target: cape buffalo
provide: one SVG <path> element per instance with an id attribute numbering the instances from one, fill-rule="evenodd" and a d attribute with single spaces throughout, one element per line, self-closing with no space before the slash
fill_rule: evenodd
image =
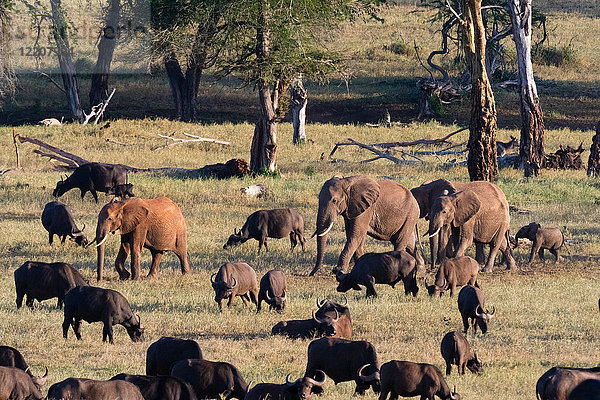
<path id="1" fill-rule="evenodd" d="M 96 163 L 88 163 L 80 166 L 65 180 L 61 179 L 57 184 L 53 192 L 53 197 L 60 197 L 66 192 L 74 188 L 79 188 L 81 192 L 81 198 L 83 199 L 86 192 L 89 190 L 98 204 L 97 191 L 107 192 L 114 186 L 127 183 L 127 168 L 121 165 L 116 164 Z"/>
<path id="2" fill-rule="evenodd" d="M 345 273 L 338 271 L 336 277 L 338 283 L 337 292 L 346 292 L 351 289 L 361 290 L 361 285 L 366 286 L 366 297 L 377 296 L 374 284 L 376 283 L 387 284 L 393 287 L 400 281 L 403 280 L 406 296 L 410 293 L 414 296 L 418 294 L 416 260 L 405 250 L 399 251 L 391 251 L 383 253 L 369 253 L 365 254 L 359 258 L 351 272 Z"/>
<path id="3" fill-rule="evenodd" d="M 326 317 L 334 320 L 335 335 L 332 336 L 351 340 L 353 335 L 352 324 L 350 313 L 347 300 L 344 294 L 345 302 L 344 306 L 338 303 L 327 299 L 321 301 L 317 299 L 316 304 L 318 309 L 314 316 L 321 321 Z"/>
<path id="4" fill-rule="evenodd" d="M 193 340 L 189 340 L 171 337 L 162 337 L 150 345 L 147 350 L 146 361 L 146 375 L 169 375 L 173 365 L 177 362 L 184 359 L 202 359 L 202 352 L 197 342 Z"/>
<path id="5" fill-rule="evenodd" d="M 258 303 L 257 312 L 261 311 L 261 304 L 263 300 L 269 305 L 270 309 L 280 312 L 284 311 L 286 305 L 287 295 L 287 286 L 285 274 L 279 270 L 273 270 L 268 272 L 261 278 L 258 296 Z"/>
<path id="6" fill-rule="evenodd" d="M 289 381 L 290 374 L 287 375 L 285 384 L 264 383 L 258 384 L 248 391 L 245 400 L 263 400 L 267 399 L 286 400 L 310 400 L 313 394 L 319 394 L 323 392 L 322 387 L 326 380 L 325 374 L 321 371 L 317 370 L 317 374 L 320 378 L 318 380 L 308 377 L 299 378 L 294 381 Z"/>
<path id="7" fill-rule="evenodd" d="M 228 298 L 227 306 L 230 307 L 235 296 L 240 296 L 244 302 L 248 307 L 251 299 L 254 304 L 258 304 L 258 285 L 256 273 L 247 263 L 241 262 L 231 262 L 222 265 L 217 273 L 211 276 L 211 283 L 215 293 L 215 300 L 218 304 L 220 312 L 222 308 L 221 304 L 222 300 Z"/>
<path id="8" fill-rule="evenodd" d="M 462 288 L 458 296 L 458 307 L 462 317 L 465 335 L 467 333 L 469 326 L 469 319 L 471 319 L 471 324 L 475 333 L 477 330 L 478 325 L 484 335 L 487 332 L 489 320 L 495 315 L 495 306 L 491 313 L 483 307 L 485 299 L 483 293 L 479 288 L 469 285 Z"/>
<path id="9" fill-rule="evenodd" d="M 569 396 L 567 400 L 600 400 L 600 379 L 587 379 L 580 383 L 575 387 L 574 387 Z"/>
<path id="10" fill-rule="evenodd" d="M 481 363 L 477 356 L 477 352 L 472 353 L 466 336 L 459 332 L 452 331 L 447 333 L 442 340 L 440 350 L 446 364 L 446 375 L 450 375 L 452 366 L 452 364 L 457 365 L 459 375 L 465 374 L 465 365 L 471 372 L 479 374 L 483 373 L 483 368 Z"/>
<path id="11" fill-rule="evenodd" d="M 224 398 L 228 400 L 234 398 L 243 400 L 246 395 L 248 386 L 236 367 L 231 364 L 224 362 L 214 362 L 205 360 L 188 359 L 177 362 L 172 368 L 171 375 L 182 379 L 192 385 L 196 395 L 200 399 L 219 399 Z"/>
<path id="12" fill-rule="evenodd" d="M 122 400 L 145 400 L 137 387 L 133 384 L 122 380 L 118 380 L 104 381 L 80 378 L 68 378 L 60 382 L 56 383 L 49 388 L 47 399 L 62 400 L 76 400 L 99 399 Z"/>
<path id="13" fill-rule="evenodd" d="M 591 380 L 596 381 L 600 380 L 600 367 L 585 368 L 552 367 L 539 378 L 536 384 L 536 397 L 541 400 L 571 400 L 572 397 L 578 396 L 578 392 L 585 392 L 587 387 L 595 385 L 592 383 L 585 383 Z M 582 399 L 594 399 L 591 397 L 579 397 Z M 577 387 L 583 384 L 582 388 Z"/>
<path id="14" fill-rule="evenodd" d="M 381 365 L 381 393 L 378 400 L 386 400 L 389 394 L 391 400 L 396 399 L 400 396 L 405 397 L 421 396 L 421 400 L 434 400 L 434 396 L 438 396 L 442 400 L 452 399 L 453 400 L 460 400 L 461 396 L 455 390 L 451 392 L 440 370 L 435 365 L 394 360 Z"/>
<path id="15" fill-rule="evenodd" d="M 357 382 L 355 392 L 362 396 L 371 386 L 376 394 L 380 391 L 379 363 L 375 349 L 371 343 L 364 341 L 351 341 L 346 339 L 326 337 L 312 341 L 308 347 L 308 360 L 305 375 L 311 377 L 320 369 L 336 383 L 351 381 Z"/>
<path id="16" fill-rule="evenodd" d="M 259 245 L 258 254 L 263 246 L 268 252 L 267 241 L 267 237 L 276 238 L 283 238 L 289 235 L 291 244 L 292 251 L 299 241 L 303 251 L 305 246 L 304 229 L 304 221 L 302 216 L 297 210 L 290 208 L 284 209 L 260 210 L 253 213 L 249 216 L 238 234 L 234 231 L 224 246 L 225 249 L 229 247 L 236 246 L 252 238 L 259 241 Z"/>
<path id="17" fill-rule="evenodd" d="M 457 286 L 462 286 L 467 284 L 479 287 L 477 280 L 479 265 L 476 260 L 468 256 L 459 256 L 459 257 L 448 259 L 442 262 L 436 274 L 434 285 L 429 286 L 425 283 L 430 296 L 438 295 L 441 297 L 446 290 L 450 289 L 450 295 L 452 298 Z"/>
<path id="18" fill-rule="evenodd" d="M 78 340 L 81 340 L 80 327 L 82 319 L 89 323 L 102 321 L 104 325 L 103 332 L 103 342 L 108 338 L 110 343 L 113 344 L 113 325 L 120 324 L 126 329 L 132 341 L 137 342 L 144 340 L 144 330 L 139 317 L 134 315 L 128 302 L 124 296 L 118 292 L 113 290 L 89 286 L 82 287 L 78 286 L 69 291 L 65 297 L 64 302 L 64 321 L 62 325 L 64 338 L 67 339 L 69 325 L 72 325 L 75 334 Z"/>
<path id="19" fill-rule="evenodd" d="M 7 367 L 12 367 L 20 369 L 26 372 L 30 377 L 33 382 L 37 387 L 41 389 L 45 384 L 47 379 L 48 372 L 47 368 L 44 376 L 39 377 L 32 374 L 29 367 L 21 353 L 16 349 L 12 347 L 8 346 L 0 346 L 0 366 Z"/>
<path id="20" fill-rule="evenodd" d="M 69 264 L 65 263 L 50 263 L 27 261 L 14 271 L 14 277 L 16 293 L 16 301 L 17 309 L 21 307 L 24 296 L 27 295 L 26 305 L 32 309 L 34 300 L 41 301 L 56 297 L 58 298 L 57 307 L 62 308 L 65 295 L 68 291 L 77 286 L 88 286 L 87 282 L 76 269 Z"/>
<path id="21" fill-rule="evenodd" d="M 70 207 L 58 201 L 54 201 L 46 204 L 42 213 L 41 220 L 44 227 L 49 232 L 49 244 L 52 245 L 53 241 L 53 236 L 56 234 L 61 240 L 63 244 L 67 236 L 78 245 L 84 247 L 88 244 L 88 240 L 83 232 L 85 229 L 85 223 L 80 231 L 74 221 Z"/>
<path id="22" fill-rule="evenodd" d="M 139 390 L 145 400 L 197 400 L 191 385 L 178 378 L 170 376 L 158 376 L 136 375 L 132 375 L 121 373 L 111 378 L 110 381 L 119 380 L 128 382 L 134 384 Z"/>
<path id="23" fill-rule="evenodd" d="M 135 197 L 135 194 L 132 192 L 133 184 L 129 183 L 125 184 L 122 184 L 116 185 L 111 188 L 107 191 L 106 195 L 113 195 L 122 199 L 126 199 L 130 197 Z"/>
<path id="24" fill-rule="evenodd" d="M 43 382 L 34 382 L 31 377 L 24 371 L 18 368 L 0 366 L 0 400 L 40 400 L 44 398 L 41 393 L 41 387 L 45 382 L 45 376 Z"/>
<path id="25" fill-rule="evenodd" d="M 301 320 L 295 320 L 281 321 L 272 328 L 271 335 L 284 335 L 293 339 L 300 338 L 304 339 L 319 336 L 336 336 L 337 332 L 335 326 L 339 318 L 339 315 L 336 310 L 336 315 L 333 319 L 328 315 L 317 318 L 313 310 L 313 315 L 311 319 Z"/>

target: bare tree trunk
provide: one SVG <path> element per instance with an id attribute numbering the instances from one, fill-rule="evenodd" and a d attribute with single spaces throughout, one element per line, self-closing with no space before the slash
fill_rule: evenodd
<path id="1" fill-rule="evenodd" d="M 72 61 L 68 37 L 67 25 L 61 4 L 61 0 L 50 0 L 52 12 L 53 34 L 57 48 L 57 54 L 66 95 L 69 106 L 74 119 L 80 122 L 84 122 L 84 116 L 80 101 L 75 67 Z"/>
<path id="2" fill-rule="evenodd" d="M 7 9 L 7 7 L 11 4 L 6 2 L 6 0 L 0 0 L 0 109 L 2 109 L 3 102 L 3 98 L 10 97 L 15 93 L 16 87 L 16 78 L 10 57 L 11 51 L 11 45 L 10 41 L 11 31 L 10 18 Z"/>
<path id="3" fill-rule="evenodd" d="M 508 4 L 513 28 L 513 36 L 516 46 L 520 84 L 520 111 L 522 121 L 520 147 L 520 165 L 524 172 L 524 177 L 537 176 L 542 165 L 544 157 L 544 127 L 543 114 L 537 92 L 531 59 L 531 20 L 532 0 L 509 0 Z"/>
<path id="4" fill-rule="evenodd" d="M 590 155 L 588 161 L 587 175 L 590 177 L 600 177 L 600 122 L 597 123 L 596 129 L 596 133 L 592 139 L 592 144 L 590 150 Z"/>
<path id="5" fill-rule="evenodd" d="M 462 24 L 462 32 L 465 54 L 471 78 L 471 110 L 468 163 L 469 176 L 471 181 L 480 180 L 494 181 L 498 173 L 496 153 L 497 118 L 493 93 L 488 78 L 485 67 L 485 31 L 481 14 L 481 0 L 462 0 L 463 19 Z"/>
<path id="6" fill-rule="evenodd" d="M 117 32 L 120 14 L 120 0 L 110 0 L 110 3 L 102 33 L 98 46 L 98 56 L 97 61 L 91 76 L 90 101 L 90 106 L 96 105 L 107 99 L 109 94 L 108 87 L 108 80 L 110 72 L 110 68 L 117 41 Z"/>
<path id="7" fill-rule="evenodd" d="M 302 82 L 302 77 L 300 76 L 295 78 L 290 88 L 290 105 L 292 110 L 293 124 L 293 144 L 299 144 L 306 140 L 305 124 L 306 116 L 307 94 Z"/>

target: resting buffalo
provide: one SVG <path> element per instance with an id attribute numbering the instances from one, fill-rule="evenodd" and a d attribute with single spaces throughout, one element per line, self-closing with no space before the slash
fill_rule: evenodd
<path id="1" fill-rule="evenodd" d="M 450 296 L 453 296 L 457 286 L 472 285 L 479 287 L 477 280 L 479 265 L 475 259 L 467 256 L 460 256 L 455 258 L 447 259 L 441 264 L 437 272 L 434 285 L 430 286 L 426 284 L 426 287 L 430 296 L 437 295 L 441 296 L 446 290 L 450 289 Z"/>
<path id="2" fill-rule="evenodd" d="M 443 338 L 441 344 L 441 352 L 446 364 L 446 375 L 450 375 L 452 366 L 452 364 L 457 365 L 459 375 L 465 374 L 465 365 L 471 372 L 479 374 L 483 373 L 483 369 L 482 364 L 477 356 L 477 352 L 472 353 L 466 336 L 459 332 L 452 331 L 447 333 Z"/>
<path id="3" fill-rule="evenodd" d="M 98 204 L 97 191 L 103 192 L 107 192 L 114 186 L 127 183 L 127 169 L 123 165 L 100 163 L 88 163 L 80 166 L 65 180 L 61 179 L 57 184 L 53 192 L 53 197 L 59 197 L 68 191 L 74 188 L 79 188 L 81 192 L 81 198 L 83 199 L 87 191 L 89 190 Z"/>
<path id="4" fill-rule="evenodd" d="M 403 280 L 406 296 L 410 293 L 414 296 L 418 294 L 416 259 L 405 250 L 380 253 L 369 253 L 365 254 L 359 258 L 351 272 L 345 273 L 338 271 L 336 277 L 338 283 L 337 292 L 346 292 L 351 289 L 361 290 L 361 285 L 366 286 L 366 297 L 377 296 L 374 284 L 376 283 L 387 284 L 393 287 L 400 281 Z"/>
<path id="5" fill-rule="evenodd" d="M 168 376 L 131 375 L 122 373 L 117 375 L 110 379 L 110 381 L 120 380 L 134 384 L 139 390 L 145 400 L 197 400 L 192 388 L 189 384 L 176 377 Z"/>
<path id="6" fill-rule="evenodd" d="M 197 342 L 193 340 L 189 340 L 171 337 L 162 337 L 150 345 L 147 350 L 146 361 L 146 375 L 169 375 L 173 365 L 177 362 L 184 359 L 202 359 L 202 352 Z"/>
<path id="7" fill-rule="evenodd" d="M 241 262 L 232 262 L 222 265 L 217 273 L 211 276 L 211 283 L 215 293 L 215 300 L 218 304 L 220 312 L 222 308 L 221 304 L 222 300 L 228 298 L 227 306 L 230 307 L 235 296 L 240 296 L 244 302 L 246 306 L 250 306 L 250 299 L 254 304 L 258 304 L 258 285 L 256 273 L 247 263 Z"/>
<path id="8" fill-rule="evenodd" d="M 40 400 L 44 398 L 41 393 L 41 387 L 45 382 L 45 378 L 41 384 L 32 380 L 31 376 L 21 369 L 13 367 L 8 367 L 0 366 L 0 400 Z"/>
<path id="9" fill-rule="evenodd" d="M 71 324 L 78 340 L 81 340 L 80 327 L 82 319 L 89 323 L 102 321 L 104 325 L 103 332 L 103 342 L 108 338 L 110 343 L 113 344 L 113 331 L 112 326 L 118 324 L 122 325 L 127 331 L 132 341 L 137 342 L 144 340 L 144 329 L 141 323 L 139 316 L 136 317 L 131 310 L 129 303 L 123 295 L 116 291 L 112 290 L 89 286 L 78 286 L 69 291 L 65 297 L 64 302 L 64 320 L 62 326 L 64 339 L 66 339 L 69 327 Z"/>
<path id="10" fill-rule="evenodd" d="M 318 394 L 324 392 L 322 387 L 326 380 L 325 374 L 321 371 L 317 371 L 317 374 L 320 378 L 316 380 L 310 377 L 299 378 L 293 382 L 288 379 L 291 374 L 287 375 L 285 384 L 264 383 L 258 384 L 248 391 L 245 400 L 263 400 L 267 399 L 280 400 L 310 400 L 313 393 Z"/>
<path id="11" fill-rule="evenodd" d="M 49 244 L 53 244 L 53 236 L 56 234 L 61 240 L 63 244 L 67 236 L 77 244 L 84 247 L 88 244 L 88 240 L 83 232 L 85 228 L 85 223 L 80 231 L 74 221 L 70 207 L 58 201 L 54 201 L 46 204 L 42 213 L 41 220 L 44 227 L 49 232 Z"/>
<path id="12" fill-rule="evenodd" d="M 267 241 L 267 237 L 278 238 L 290 237 L 292 251 L 299 241 L 303 251 L 305 246 L 304 229 L 304 221 L 302 216 L 296 209 L 286 208 L 287 209 L 260 210 L 253 213 L 249 216 L 238 234 L 234 231 L 224 246 L 225 249 L 229 247 L 236 246 L 252 238 L 259 241 L 259 245 L 258 254 L 263 246 L 268 252 Z"/>
<path id="13" fill-rule="evenodd" d="M 336 336 L 337 332 L 335 326 L 339 319 L 339 315 L 336 310 L 336 316 L 332 318 L 331 316 L 316 317 L 313 310 L 313 316 L 311 319 L 301 320 L 295 320 L 281 321 L 272 328 L 271 335 L 284 335 L 293 339 L 300 338 L 305 339 L 320 336 Z"/>
<path id="14" fill-rule="evenodd" d="M 600 367 L 590 368 L 581 368 L 553 367 L 544 373 L 538 380 L 536 386 L 536 397 L 541 400 L 569 400 L 577 398 L 579 392 L 585 392 L 587 387 L 593 387 L 594 383 L 585 383 L 588 381 L 600 381 Z M 580 399 L 596 399 L 592 397 L 579 397 Z"/>
<path id="15" fill-rule="evenodd" d="M 338 337 L 352 340 L 352 323 L 350 313 L 348 306 L 347 298 L 344 296 L 345 300 L 345 304 L 343 305 L 327 299 L 320 301 L 318 298 L 316 304 L 318 309 L 315 315 L 317 319 L 321 320 L 326 317 L 335 319 L 334 325 L 336 334 L 332 337 Z"/>
<path id="16" fill-rule="evenodd" d="M 321 338 L 311 342 L 308 347 L 308 360 L 305 375 L 311 377 L 320 369 L 337 384 L 346 381 L 356 381 L 356 387 L 355 392 L 362 395 L 371 387 L 377 394 L 380 390 L 379 364 L 375 348 L 371 343 L 364 341 L 354 341 L 338 338 Z"/>
<path id="17" fill-rule="evenodd" d="M 484 335 L 487 332 L 489 320 L 495 315 L 495 306 L 491 313 L 483 307 L 485 299 L 483 293 L 480 289 L 473 286 L 467 285 L 462 288 L 458 296 L 458 307 L 462 317 L 465 335 L 467 333 L 469 326 L 469 319 L 471 319 L 471 324 L 475 333 L 477 330 L 478 325 Z"/>
<path id="18" fill-rule="evenodd" d="M 287 298 L 287 286 L 285 274 L 279 270 L 273 270 L 268 272 L 261 278 L 258 296 L 258 303 L 257 312 L 261 311 L 261 304 L 263 300 L 269 305 L 271 310 L 275 310 L 281 313 L 285 309 Z"/>
<path id="19" fill-rule="evenodd" d="M 171 375 L 182 379 L 190 384 L 193 388 L 198 399 L 219 399 L 224 398 L 228 400 L 233 398 L 240 399 L 244 399 L 246 395 L 248 386 L 236 367 L 231 364 L 224 362 L 213 362 L 204 360 L 190 359 L 178 361 L 172 368 Z"/>
<path id="20" fill-rule="evenodd" d="M 381 393 L 378 400 L 386 400 L 389 394 L 391 400 L 397 399 L 399 396 L 406 397 L 421 396 L 421 400 L 434 400 L 434 396 L 438 396 L 441 400 L 460 400 L 461 396 L 455 390 L 451 391 L 440 370 L 435 365 L 394 360 L 381 365 Z"/>
<path id="21" fill-rule="evenodd" d="M 68 291 L 77 286 L 88 286 L 87 281 L 82 277 L 78 271 L 69 264 L 63 263 L 49 263 L 28 261 L 14 271 L 14 277 L 16 292 L 16 301 L 17 309 L 21 307 L 24 296 L 27 295 L 26 305 L 32 309 L 34 300 L 41 301 L 56 297 L 58 298 L 57 307 L 62 308 L 65 295 Z"/>
<path id="22" fill-rule="evenodd" d="M 132 192 L 133 184 L 129 183 L 125 184 L 122 184 L 116 185 L 111 188 L 107 191 L 106 195 L 113 195 L 122 199 L 126 199 L 130 197 L 135 197 L 135 194 Z"/>
<path id="23" fill-rule="evenodd" d="M 122 380 L 118 380 L 104 381 L 80 378 L 68 378 L 60 382 L 56 383 L 49 388 L 47 399 L 60 400 L 76 400 L 99 399 L 122 400 L 145 400 L 137 387 L 133 384 Z"/>
<path id="24" fill-rule="evenodd" d="M 37 387 L 40 388 L 45 385 L 47 378 L 48 372 L 47 368 L 44 376 L 39 377 L 32 374 L 24 358 L 20 352 L 16 349 L 12 347 L 8 346 L 0 346 L 0 366 L 7 367 L 12 367 L 20 369 L 26 372 Z"/>

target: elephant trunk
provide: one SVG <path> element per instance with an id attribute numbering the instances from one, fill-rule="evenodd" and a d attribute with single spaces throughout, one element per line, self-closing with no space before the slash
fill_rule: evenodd
<path id="1" fill-rule="evenodd" d="M 330 218 L 325 218 L 319 211 L 317 221 L 317 226 L 313 236 L 317 235 L 317 255 L 316 259 L 315 266 L 309 275 L 312 276 L 322 267 L 326 245 L 327 235 L 331 229 L 333 225 L 333 220 Z"/>
<path id="2" fill-rule="evenodd" d="M 103 274 L 104 260 L 105 246 L 105 242 L 108 236 L 108 232 L 107 232 L 99 225 L 96 230 L 96 236 L 90 244 L 90 245 L 95 242 L 97 250 L 97 279 L 98 281 L 102 280 Z"/>
<path id="3" fill-rule="evenodd" d="M 439 247 L 439 237 L 430 237 L 429 242 L 430 240 L 431 260 L 431 267 L 434 268 L 437 262 L 437 258 Z"/>

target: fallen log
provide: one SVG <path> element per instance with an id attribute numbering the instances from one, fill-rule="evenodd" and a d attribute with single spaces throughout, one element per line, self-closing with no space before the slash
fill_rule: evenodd
<path id="1" fill-rule="evenodd" d="M 545 155 L 543 163 L 543 168 L 550 169 L 574 169 L 576 170 L 584 168 L 583 162 L 581 158 L 581 155 L 585 150 L 582 142 L 577 149 L 572 148 L 569 146 L 564 147 L 561 145 L 559 149 L 554 153 L 549 153 Z"/>
<path id="2" fill-rule="evenodd" d="M 396 142 L 382 143 L 372 144 L 372 146 L 383 148 L 398 147 L 408 147 L 420 145 L 431 145 L 452 144 L 448 139 L 453 136 L 470 128 L 465 127 L 451 133 L 441 138 L 435 139 L 420 139 L 415 141 L 407 142 Z"/>
<path id="3" fill-rule="evenodd" d="M 367 160 L 361 161 L 364 163 L 371 162 L 383 158 L 387 159 L 397 164 L 408 164 L 418 162 L 416 161 L 402 160 L 375 148 L 371 145 L 367 145 L 356 141 L 348 137 L 348 142 L 337 143 L 334 147 L 329 156 L 330 160 L 340 146 L 354 145 L 365 149 L 370 151 L 376 155 L 376 157 Z M 418 159 L 416 156 L 411 156 L 413 157 Z"/>
<path id="4" fill-rule="evenodd" d="M 31 138 L 17 134 L 16 136 L 20 143 L 28 142 L 39 146 L 51 151 L 52 152 L 57 154 L 62 157 L 70 160 L 76 164 L 75 168 L 83 164 L 89 163 L 90 161 L 84 159 L 73 154 L 56 147 L 48 144 L 42 141 L 37 139 Z"/>
<path id="5" fill-rule="evenodd" d="M 191 139 L 177 138 L 170 136 L 159 134 L 157 136 L 167 139 L 167 143 L 164 145 L 156 147 L 150 150 L 154 151 L 170 147 L 179 144 L 191 143 L 200 142 L 207 142 L 219 144 L 224 145 L 229 145 L 232 143 L 225 141 L 209 138 L 200 137 L 198 136 L 183 132 L 181 133 L 186 136 L 193 138 Z M 172 142 L 168 142 L 168 140 L 172 140 Z"/>

